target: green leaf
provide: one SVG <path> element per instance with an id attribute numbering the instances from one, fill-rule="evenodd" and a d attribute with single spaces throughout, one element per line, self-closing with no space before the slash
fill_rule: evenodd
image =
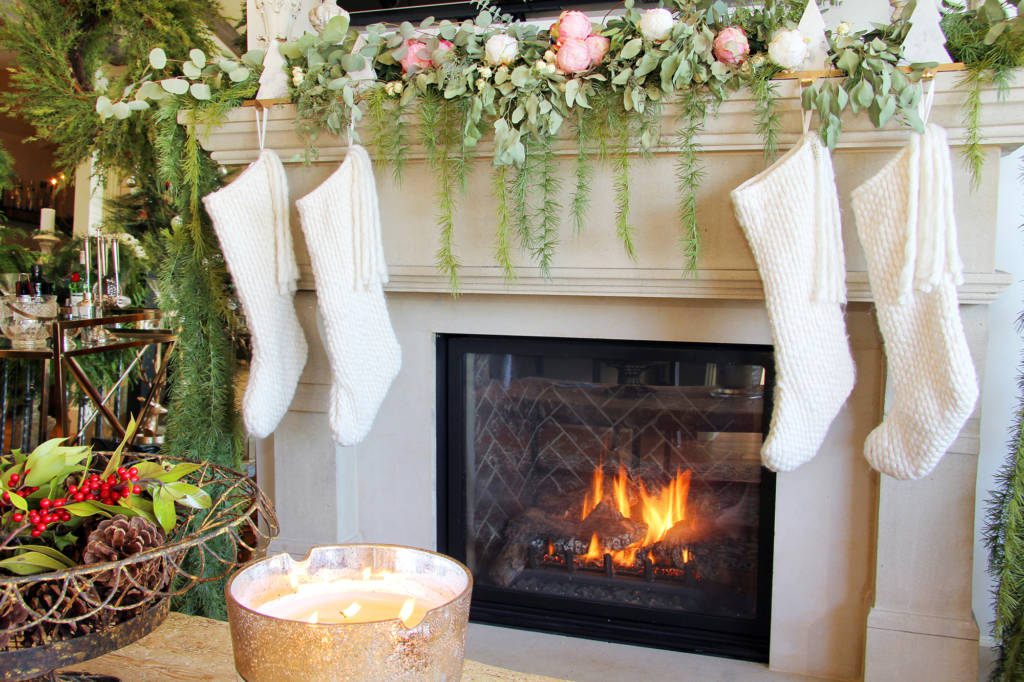
<path id="1" fill-rule="evenodd" d="M 236 83 L 244 81 L 249 78 L 251 72 L 249 68 L 242 67 L 232 71 L 228 74 L 231 81 Z"/>
<path id="2" fill-rule="evenodd" d="M 189 51 L 189 58 L 195 65 L 202 69 L 205 66 L 207 61 L 205 53 L 200 49 L 194 48 Z"/>
<path id="3" fill-rule="evenodd" d="M 38 552 L 47 556 L 61 563 L 66 567 L 71 567 L 76 566 L 76 562 L 56 549 L 45 545 L 27 544 L 21 544 L 18 548 Z"/>
<path id="4" fill-rule="evenodd" d="M 529 67 L 524 65 L 520 65 L 513 70 L 510 77 L 510 80 L 513 85 L 518 88 L 523 87 L 529 78 Z"/>
<path id="5" fill-rule="evenodd" d="M 335 91 L 340 89 L 349 83 L 350 79 L 346 77 L 339 77 L 328 82 L 326 86 L 328 90 Z"/>
<path id="6" fill-rule="evenodd" d="M 263 60 L 266 52 L 262 49 L 256 48 L 248 51 L 243 55 L 241 59 L 243 63 L 253 68 L 256 68 L 262 66 Z"/>
<path id="7" fill-rule="evenodd" d="M 25 463 L 26 474 L 25 479 L 25 485 L 34 486 L 41 486 L 48 483 L 65 465 L 65 456 L 58 446 L 66 439 L 58 438 L 41 443 L 29 456 Z"/>
<path id="8" fill-rule="evenodd" d="M 454 24 L 448 23 L 449 24 L 442 23 L 439 27 L 439 33 L 442 38 L 450 41 L 454 39 L 457 32 L 457 28 Z"/>
<path id="9" fill-rule="evenodd" d="M 162 486 L 159 491 L 153 498 L 153 511 L 154 515 L 164 531 L 169 533 L 174 527 L 176 520 L 176 513 L 174 507 L 174 500 L 172 494 Z"/>
<path id="10" fill-rule="evenodd" d="M 667 93 L 671 92 L 674 88 L 673 80 L 673 76 L 682 61 L 682 56 L 677 53 L 671 55 L 662 61 L 660 69 L 660 85 L 663 91 Z"/>
<path id="11" fill-rule="evenodd" d="M 576 79 L 572 79 L 566 82 L 565 99 L 567 106 L 572 107 L 576 96 L 580 88 L 580 81 Z"/>
<path id="12" fill-rule="evenodd" d="M 0 561 L 0 567 L 18 575 L 31 575 L 51 571 L 57 571 L 66 568 L 64 564 L 57 560 L 42 553 L 29 551 L 21 553 Z"/>
<path id="13" fill-rule="evenodd" d="M 619 59 L 628 60 L 632 59 L 639 54 L 643 46 L 643 42 L 641 38 L 634 38 L 626 43 L 620 52 L 618 57 Z"/>
<path id="14" fill-rule="evenodd" d="M 204 509 L 208 508 L 213 504 L 210 495 L 205 491 L 194 485 L 182 482 L 176 482 L 165 485 L 164 488 L 170 492 L 175 501 L 186 506 L 198 509 Z"/>
<path id="15" fill-rule="evenodd" d="M 632 68 L 627 67 L 627 68 L 621 71 L 614 76 L 612 80 L 612 85 L 625 85 L 628 81 L 632 75 Z"/>
<path id="16" fill-rule="evenodd" d="M 810 111 L 814 109 L 814 104 L 817 97 L 817 88 L 813 85 L 807 86 L 809 87 L 804 88 L 801 94 L 801 106 L 803 110 Z"/>
<path id="17" fill-rule="evenodd" d="M 352 86 L 345 86 L 342 90 L 342 95 L 344 101 L 349 108 L 354 107 L 354 92 Z"/>
<path id="18" fill-rule="evenodd" d="M 211 99 L 212 95 L 210 87 L 205 83 L 193 83 L 190 87 L 190 92 L 193 97 L 198 100 L 207 100 Z"/>
<path id="19" fill-rule="evenodd" d="M 492 24 L 493 18 L 489 11 L 481 11 L 477 16 L 475 21 L 476 25 L 482 28 L 486 28 Z"/>
<path id="20" fill-rule="evenodd" d="M 868 81 L 864 80 L 855 87 L 855 91 L 851 93 L 854 98 L 862 108 L 866 108 L 870 106 L 874 98 L 874 91 L 871 85 Z"/>
<path id="21" fill-rule="evenodd" d="M 182 66 L 182 71 L 185 76 L 191 79 L 197 79 L 201 77 L 201 68 L 192 62 L 190 61 L 185 61 Z"/>
<path id="22" fill-rule="evenodd" d="M 91 501 L 82 501 L 80 502 L 75 502 L 64 505 L 63 509 L 67 510 L 71 514 L 78 517 L 86 517 L 98 514 L 104 515 L 109 517 L 111 515 L 101 508 L 98 503 Z"/>
<path id="23" fill-rule="evenodd" d="M 182 95 L 189 91 L 189 82 L 180 78 L 168 78 L 160 81 L 160 85 L 166 91 L 172 94 L 178 95 Z"/>
<path id="24" fill-rule="evenodd" d="M 167 61 L 167 57 L 165 52 L 161 47 L 156 47 L 151 50 L 149 54 L 149 62 L 151 67 L 157 70 L 165 68 Z"/>
<path id="25" fill-rule="evenodd" d="M 345 54 L 341 60 L 341 66 L 348 72 L 355 72 L 364 69 L 366 64 L 365 60 L 360 54 Z"/>
<path id="26" fill-rule="evenodd" d="M 896 98 L 892 95 L 887 95 L 882 101 L 880 108 L 879 119 L 879 127 L 884 126 L 893 116 L 897 108 Z"/>
<path id="27" fill-rule="evenodd" d="M 125 430 L 125 435 L 109 459 L 101 475 L 101 479 L 107 479 L 110 475 L 114 474 L 121 465 L 124 447 L 133 437 L 137 428 L 137 424 L 133 414 Z M 174 94 L 184 94 L 184 90 L 183 92 Z"/>
<path id="28" fill-rule="evenodd" d="M 433 25 L 435 21 L 435 17 L 429 16 L 425 18 L 420 22 L 420 28 L 427 28 Z"/>
<path id="29" fill-rule="evenodd" d="M 165 471 L 152 477 L 165 483 L 174 482 L 195 471 L 201 468 L 203 465 L 199 463 L 187 462 L 183 462 L 172 467 L 169 471 Z"/>
<path id="30" fill-rule="evenodd" d="M 139 111 L 148 109 L 151 107 L 147 101 L 139 99 L 135 99 L 128 103 L 129 109 L 133 111 Z"/>
<path id="31" fill-rule="evenodd" d="M 904 118 L 909 126 L 918 133 L 924 134 L 925 130 L 925 125 L 915 109 L 906 109 L 902 112 Z"/>
<path id="32" fill-rule="evenodd" d="M 225 73 L 229 73 L 234 70 L 240 67 L 240 64 L 236 61 L 228 59 L 220 59 L 217 64 L 220 69 Z"/>
<path id="33" fill-rule="evenodd" d="M 854 74 L 860 63 L 860 58 L 854 49 L 848 49 L 843 51 L 836 62 L 837 68 L 849 74 Z"/>
<path id="34" fill-rule="evenodd" d="M 403 21 L 399 27 L 399 31 L 403 39 L 408 40 L 412 39 L 414 36 L 415 30 L 412 24 L 407 21 Z"/>
<path id="35" fill-rule="evenodd" d="M 28 506 L 23 496 L 17 493 L 12 491 L 8 491 L 11 503 L 15 507 L 23 511 L 28 511 Z"/>
<path id="36" fill-rule="evenodd" d="M 647 52 L 641 59 L 634 72 L 635 77 L 639 80 L 658 67 L 660 57 L 659 53 L 653 52 Z"/>

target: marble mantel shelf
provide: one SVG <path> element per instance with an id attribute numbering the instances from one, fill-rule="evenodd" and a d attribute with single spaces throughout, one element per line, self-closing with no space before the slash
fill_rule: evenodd
<path id="1" fill-rule="evenodd" d="M 469 258 L 460 270 L 462 293 L 752 300 L 764 298 L 757 270 L 712 266 L 687 276 L 679 264 L 652 267 L 642 257 L 638 263 L 599 259 L 586 263 L 552 267 L 549 280 L 527 262 L 517 266 L 518 280 L 510 285 L 490 258 Z M 710 117 L 698 140 L 705 155 L 760 152 L 763 144 L 753 128 L 753 101 L 745 90 L 723 103 L 716 117 Z M 982 136 L 987 146 L 1008 150 L 1024 142 L 1024 83 L 1017 83 L 1000 96 L 994 88 L 983 91 Z M 249 163 L 258 155 L 254 107 L 234 109 L 223 124 L 200 135 L 201 143 L 219 163 L 230 165 Z M 448 279 L 433 266 L 433 247 L 415 259 L 388 257 L 391 279 L 386 291 L 417 293 L 449 293 Z M 898 148 L 907 142 L 908 130 L 894 123 L 877 131 L 863 115 L 847 116 L 839 146 L 841 153 L 868 152 Z M 930 120 L 946 127 L 952 145 L 962 144 L 966 135 L 960 107 L 966 92 L 955 87 L 962 74 L 948 72 L 937 75 L 935 101 Z M 266 145 L 276 151 L 287 164 L 300 164 L 305 147 L 294 128 L 295 105 L 281 103 L 270 108 Z M 783 124 L 779 142 L 782 150 L 793 144 L 801 132 L 800 84 L 793 80 L 777 80 L 778 105 Z M 1012 282 L 1009 275 L 997 271 L 968 272 L 959 293 L 962 304 L 990 303 Z M 671 164 L 677 111 L 671 103 L 663 108 L 663 136 L 651 163 Z M 323 134 L 318 140 L 318 157 L 312 166 L 333 165 L 346 156 L 345 139 Z M 847 276 L 850 302 L 871 301 L 866 272 L 854 265 Z M 313 278 L 306 259 L 300 258 L 300 290 L 315 290 Z M 409 151 L 410 165 L 422 165 L 423 150 L 414 144 Z M 574 144 L 561 140 L 556 153 L 567 156 L 575 154 Z M 486 136 L 476 153 L 484 160 L 492 153 Z M 410 140 L 416 140 L 415 121 L 410 119 Z M 634 169 L 634 184 L 644 168 L 639 162 Z M 474 228 L 490 235 L 490 226 L 475 224 Z M 386 201 L 388 188 L 382 181 L 381 196 Z M 390 225 L 385 225 L 386 250 Z M 569 250 L 577 246 L 564 244 L 559 248 Z"/>

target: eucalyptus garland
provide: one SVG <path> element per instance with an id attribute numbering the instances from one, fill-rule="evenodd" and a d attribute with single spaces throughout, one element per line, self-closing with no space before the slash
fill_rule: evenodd
<path id="1" fill-rule="evenodd" d="M 508 280 L 514 279 L 513 238 L 545 277 L 550 275 L 562 212 L 553 148 L 556 136 L 572 138 L 575 147 L 574 182 L 566 213 L 576 234 L 586 226 L 593 161 L 605 163 L 613 174 L 614 228 L 627 254 L 636 259 L 635 231 L 630 218 L 632 165 L 662 144 L 661 109 L 668 103 L 681 112 L 676 137 L 681 255 L 686 273 L 697 270 L 700 232 L 695 201 L 703 174 L 697 140 L 708 115 L 735 90 L 747 86 L 755 97 L 755 129 L 763 139 L 766 161 L 775 157 L 780 126 L 773 75 L 799 64 L 808 49 L 794 28 L 806 4 L 803 0 L 769 0 L 756 7 L 731 8 L 719 0 L 675 0 L 670 7 L 640 11 L 627 0 L 621 13 L 594 24 L 580 12 L 565 12 L 550 29 L 515 21 L 485 0 L 474 0 L 480 12 L 474 21 L 373 24 L 359 34 L 341 9 L 319 35 L 307 34 L 283 47 L 298 113 L 297 127 L 310 144 L 310 158 L 320 130 L 343 136 L 367 112 L 378 161 L 389 165 L 400 179 L 411 143 L 405 115 L 418 109 L 418 139 L 437 178 L 438 265 L 455 293 L 459 286 L 454 213 L 473 150 L 485 134 L 493 140 L 495 219 L 494 256 Z M 804 89 L 802 107 L 819 112 L 822 139 L 833 148 L 840 134 L 844 110 L 864 111 L 879 128 L 894 118 L 919 131 L 924 129 L 916 110 L 921 97 L 920 78 L 931 63 L 898 68 L 913 2 L 892 23 L 855 33 L 843 28 L 830 37 L 832 63 L 846 77 Z"/>

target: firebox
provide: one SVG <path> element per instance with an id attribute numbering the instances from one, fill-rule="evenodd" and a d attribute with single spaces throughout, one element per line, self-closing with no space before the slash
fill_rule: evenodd
<path id="1" fill-rule="evenodd" d="M 768 659 L 775 478 L 760 465 L 759 451 L 768 426 L 774 371 L 770 346 L 607 341 L 576 339 L 449 335 L 438 337 L 438 537 L 440 550 L 465 562 L 475 576 L 471 618 L 480 622 L 759 661 Z"/>

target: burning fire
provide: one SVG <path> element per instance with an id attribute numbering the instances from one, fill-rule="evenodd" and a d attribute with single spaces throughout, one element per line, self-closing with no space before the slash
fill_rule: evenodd
<path id="1" fill-rule="evenodd" d="M 620 464 L 618 471 L 611 482 L 611 498 L 609 502 L 623 517 L 642 522 L 647 525 L 647 533 L 644 539 L 618 551 L 609 551 L 615 564 L 626 566 L 633 565 L 639 550 L 649 547 L 662 540 L 667 532 L 676 524 L 686 519 L 686 505 L 690 488 L 691 470 L 679 471 L 667 485 L 652 493 L 641 483 L 635 487 L 638 499 L 634 504 L 630 503 L 628 474 L 624 465 Z M 599 464 L 595 469 L 590 488 L 584 499 L 580 519 L 585 520 L 605 499 L 605 486 L 603 466 Z M 587 553 L 582 558 L 586 561 L 601 561 L 605 553 L 595 532 L 591 537 Z M 684 548 L 683 557 L 684 563 L 689 561 L 689 550 Z"/>

